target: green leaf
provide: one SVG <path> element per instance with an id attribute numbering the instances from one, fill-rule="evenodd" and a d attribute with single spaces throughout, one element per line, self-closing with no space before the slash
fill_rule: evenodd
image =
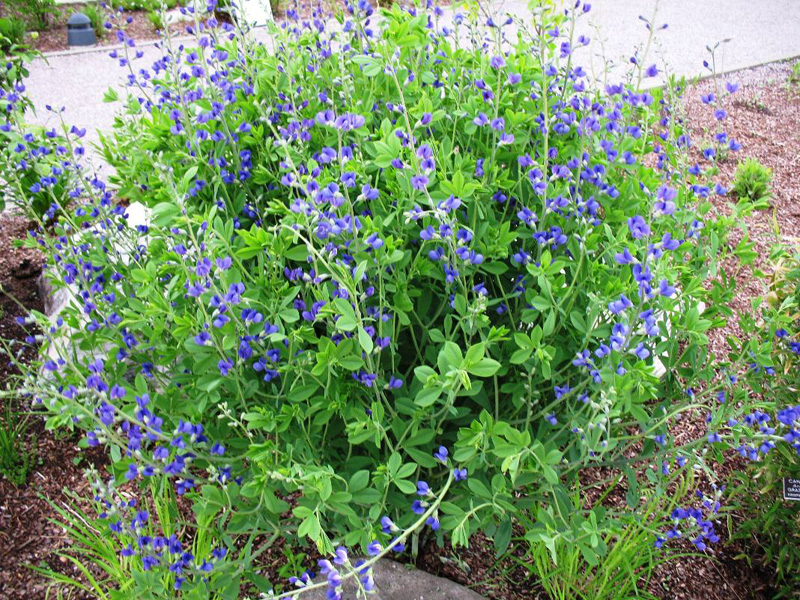
<path id="1" fill-rule="evenodd" d="M 515 342 L 519 348 L 524 349 L 533 350 L 535 347 L 530 338 L 530 337 L 522 333 L 515 333 L 513 337 Z"/>
<path id="2" fill-rule="evenodd" d="M 411 463 L 404 463 L 397 471 L 395 475 L 397 479 L 405 479 L 409 477 L 416 471 L 417 467 L 415 463 L 409 462 Z"/>
<path id="3" fill-rule="evenodd" d="M 425 388 L 418 392 L 414 400 L 415 404 L 424 408 L 432 405 L 438 400 L 442 392 L 441 388 L 435 387 L 437 388 Z"/>
<path id="4" fill-rule="evenodd" d="M 307 262 L 309 254 L 308 248 L 305 246 L 297 246 L 290 249 L 283 253 L 283 256 L 287 259 L 300 262 Z"/>
<path id="5" fill-rule="evenodd" d="M 480 266 L 482 270 L 491 274 L 500 275 L 506 272 L 509 268 L 507 264 L 501 261 L 490 261 L 492 262 L 487 262 Z"/>
<path id="6" fill-rule="evenodd" d="M 440 372 L 444 373 L 448 369 L 445 367 L 460 368 L 461 364 L 463 360 L 463 356 L 460 347 L 455 343 L 450 341 L 446 341 L 439 353 L 438 362 L 439 362 Z"/>
<path id="7" fill-rule="evenodd" d="M 336 309 L 339 311 L 340 315 L 336 322 L 337 329 L 338 328 L 345 331 L 353 331 L 357 326 L 356 316 L 353 308 L 349 302 L 342 298 L 336 298 L 333 303 Z"/>
<path id="8" fill-rule="evenodd" d="M 153 207 L 152 212 L 152 222 L 159 227 L 165 227 L 174 224 L 180 214 L 180 208 L 176 203 L 164 202 Z"/>
<path id="9" fill-rule="evenodd" d="M 402 463 L 402 459 L 400 455 L 395 451 L 390 457 L 387 463 L 388 472 L 393 475 L 397 472 L 400 467 Z"/>
<path id="10" fill-rule="evenodd" d="M 473 476 L 467 480 L 469 489 L 476 495 L 482 498 L 489 499 L 492 497 L 492 493 L 490 491 L 483 482 Z"/>
<path id="11" fill-rule="evenodd" d="M 417 490 L 415 483 L 414 483 L 407 479 L 395 479 L 394 483 L 400 491 L 407 495 L 414 494 Z"/>
<path id="12" fill-rule="evenodd" d="M 531 356 L 532 352 L 530 349 L 519 349 L 512 354 L 509 360 L 513 364 L 522 364 Z"/>
<path id="13" fill-rule="evenodd" d="M 311 397 L 319 388 L 319 384 L 315 383 L 300 385 L 293 386 L 289 391 L 288 396 L 288 400 L 295 402 L 301 402 Z"/>
<path id="14" fill-rule="evenodd" d="M 510 543 L 512 531 L 512 523 L 510 517 L 506 517 L 501 523 L 496 532 L 494 538 L 496 553 L 498 557 L 504 554 Z"/>
<path id="15" fill-rule="evenodd" d="M 359 343 L 361 347 L 368 355 L 372 353 L 374 346 L 373 340 L 362 326 L 358 326 L 358 337 Z"/>
<path id="16" fill-rule="evenodd" d="M 479 362 L 484 356 L 485 352 L 485 343 L 480 343 L 470 347 L 467 352 L 463 361 L 467 364 L 471 364 Z"/>
<path id="17" fill-rule="evenodd" d="M 365 66 L 363 72 L 368 77 L 373 77 L 377 75 L 383 71 L 383 65 L 377 61 L 374 61 L 369 64 Z"/>
<path id="18" fill-rule="evenodd" d="M 434 459 L 430 453 L 422 451 L 418 448 L 405 448 L 406 453 L 410 457 L 422 468 L 433 468 L 440 464 Z"/>
<path id="19" fill-rule="evenodd" d="M 117 102 L 119 99 L 118 93 L 110 86 L 104 93 L 103 100 L 104 103 L 110 103 Z"/>
<path id="20" fill-rule="evenodd" d="M 495 374 L 500 369 L 501 365 L 497 360 L 486 357 L 473 365 L 467 366 L 466 370 L 471 374 L 480 377 L 489 377 Z"/>
<path id="21" fill-rule="evenodd" d="M 530 302 L 532 306 L 538 310 L 542 311 L 550 309 L 552 305 L 549 301 L 540 296 L 536 296 Z"/>

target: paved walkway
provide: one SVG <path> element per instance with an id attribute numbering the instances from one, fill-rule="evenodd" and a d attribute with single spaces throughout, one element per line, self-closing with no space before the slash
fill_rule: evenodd
<path id="1" fill-rule="evenodd" d="M 706 48 L 726 39 L 730 40 L 720 46 L 717 55 L 718 71 L 731 71 L 777 60 L 800 56 L 800 0 L 660 0 L 592 0 L 592 10 L 579 21 L 577 32 L 591 37 L 591 45 L 579 51 L 576 60 L 598 79 L 603 80 L 603 56 L 610 65 L 610 81 L 616 80 L 628 65 L 628 60 L 635 49 L 645 46 L 648 33 L 639 15 L 651 18 L 658 3 L 656 24 L 668 23 L 668 29 L 658 32 L 647 62 L 667 66 L 672 73 L 689 76 L 706 75 L 701 61 L 709 57 Z M 32 64 L 28 90 L 39 110 L 36 121 L 49 127 L 58 119 L 44 110 L 43 105 L 66 106 L 64 117 L 67 122 L 89 129 L 88 142 L 98 142 L 97 130 L 110 130 L 118 104 L 102 104 L 103 93 L 111 86 L 123 85 L 126 74 L 108 55 L 108 49 L 50 56 Z M 510 13 L 520 18 L 530 14 L 524 0 L 492 0 L 485 5 L 484 12 L 497 20 Z M 159 53 L 152 45 L 141 48 L 146 52 L 142 64 L 150 65 Z M 452 20 L 452 11 L 443 18 Z"/>

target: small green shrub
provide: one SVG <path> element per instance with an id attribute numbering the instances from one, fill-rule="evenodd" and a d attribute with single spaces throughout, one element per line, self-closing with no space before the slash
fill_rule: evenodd
<path id="1" fill-rule="evenodd" d="M 80 10 L 84 15 L 89 18 L 92 28 L 95 32 L 98 38 L 104 37 L 106 35 L 106 31 L 104 24 L 107 18 L 104 10 L 99 5 L 93 4 L 87 4 Z"/>
<path id="2" fill-rule="evenodd" d="M 23 45 L 26 30 L 26 25 L 24 21 L 20 19 L 12 17 L 4 17 L 0 19 L 0 50 L 5 53 L 11 52 L 13 48 Z"/>
<path id="3" fill-rule="evenodd" d="M 25 125 L 25 117 L 31 106 L 29 99 L 21 92 L 24 88 L 23 80 L 28 76 L 28 64 L 38 53 L 24 46 L 12 45 L 0 70 L 0 110 L 6 117 L 5 126 L 0 127 L 0 179 L 5 182 L 18 182 L 22 189 L 30 191 L 41 185 L 41 178 L 63 172 L 62 160 L 67 151 L 63 137 L 57 135 L 54 130 L 46 131 L 43 127 Z M 53 204 L 53 198 L 40 197 L 32 202 L 26 201 L 26 206 L 41 218 L 50 210 Z M 24 194 L 15 186 L 6 186 L 0 199 L 0 210 L 9 202 L 18 202 Z M 45 179 L 46 187 L 53 189 L 56 202 L 66 199 L 68 185 L 54 179 Z M 51 145 L 54 141 L 58 142 L 55 147 Z"/>
<path id="4" fill-rule="evenodd" d="M 682 554 L 678 552 L 662 550 L 653 544 L 653 533 L 670 525 L 669 515 L 679 506 L 679 501 L 688 495 L 695 483 L 692 471 L 671 477 L 674 487 L 671 494 L 649 494 L 645 500 L 639 499 L 638 486 L 633 480 L 628 480 L 627 509 L 624 515 L 610 525 L 606 510 L 598 503 L 574 528 L 560 528 L 552 510 L 539 510 L 534 522 L 521 522 L 525 530 L 524 542 L 529 544 L 523 557 L 514 552 L 507 555 L 532 576 L 531 582 L 540 584 L 550 600 L 610 600 L 653 597 L 647 590 L 647 585 L 656 566 Z M 608 495 L 625 480 L 619 476 L 603 494 Z M 577 496 L 571 503 L 580 507 L 580 500 Z"/>
<path id="5" fill-rule="evenodd" d="M 733 186 L 733 190 L 740 200 L 747 201 L 754 203 L 765 203 L 770 195 L 770 185 L 772 177 L 772 171 L 757 160 L 753 158 L 748 158 L 744 161 L 739 163 L 737 168 Z"/>
<path id="6" fill-rule="evenodd" d="M 797 61 L 792 67 L 791 71 L 789 75 L 788 80 L 790 87 L 795 86 L 800 86 L 800 61 Z"/>
<path id="7" fill-rule="evenodd" d="M 33 30 L 40 31 L 45 29 L 49 26 L 50 17 L 58 13 L 55 2 L 55 0 L 6 0 L 5 5 L 10 13 L 20 15 Z"/>
<path id="8" fill-rule="evenodd" d="M 147 17 L 151 24 L 158 30 L 164 29 L 164 21 L 162 17 L 162 13 L 156 10 L 152 10 L 147 13 Z"/>
<path id="9" fill-rule="evenodd" d="M 0 175 L 5 181 L 14 180 L 18 181 L 21 188 L 28 191 L 46 189 L 49 193 L 25 200 L 25 207 L 34 215 L 41 219 L 50 220 L 58 209 L 58 205 L 68 203 L 71 183 L 74 179 L 69 175 L 66 180 L 56 176 L 64 172 L 62 162 L 69 151 L 63 145 L 55 148 L 50 148 L 51 140 L 61 138 L 54 129 L 48 130 L 40 126 L 26 125 L 24 133 L 16 128 L 7 131 L 0 129 Z M 17 203 L 21 200 L 21 193 L 16 190 L 8 189 L 4 195 L 5 203 Z M 25 114 L 20 113 L 15 115 L 22 123 Z M 0 99 L 0 108 L 9 104 Z M 1 199 L 0 206 L 4 203 Z"/>
<path id="10" fill-rule="evenodd" d="M 780 446 L 754 467 L 736 474 L 737 493 L 741 494 L 740 508 L 747 518 L 737 526 L 735 538 L 748 540 L 749 551 L 739 556 L 751 563 L 756 562 L 769 569 L 774 575 L 778 593 L 774 598 L 800 598 L 800 518 L 797 502 L 783 500 L 783 478 L 800 478 L 800 463 L 797 455 L 790 447 Z"/>
<path id="11" fill-rule="evenodd" d="M 139 571 L 131 578 L 130 557 L 118 550 L 119 539 L 109 535 L 105 527 L 97 527 L 95 511 L 82 508 L 81 498 L 70 491 L 70 501 L 61 504 L 49 503 L 58 516 L 50 521 L 64 530 L 73 542 L 67 551 L 56 553 L 61 561 L 72 563 L 78 576 L 69 575 L 44 563 L 34 569 L 55 583 L 83 591 L 91 597 L 125 599 L 138 597 L 132 590 L 144 580 L 149 587 L 147 598 L 220 598 L 206 589 L 207 580 L 199 569 L 196 575 L 200 594 L 172 595 L 176 574 L 169 572 L 164 578 L 151 577 L 148 571 Z M 103 484 L 97 481 L 95 472 L 90 469 L 86 472 L 93 481 L 93 490 L 96 494 L 95 505 L 98 512 L 109 513 L 110 518 L 117 519 L 130 515 L 135 519 L 136 531 L 124 531 L 117 534 L 127 542 L 135 543 L 136 538 L 143 534 L 155 539 L 163 534 L 165 542 L 180 532 L 181 526 L 175 506 L 174 492 L 168 487 L 153 487 L 145 493 L 135 505 L 128 505 L 129 498 L 116 497 L 120 504 L 111 508 L 96 499 L 104 496 Z M 213 541 L 203 532 L 197 532 L 192 544 L 186 548 L 199 557 L 210 557 Z M 238 564 L 229 563 L 224 565 L 229 574 Z M 188 583 L 182 586 L 184 592 L 192 586 Z M 109 596 L 109 589 L 116 590 Z"/>

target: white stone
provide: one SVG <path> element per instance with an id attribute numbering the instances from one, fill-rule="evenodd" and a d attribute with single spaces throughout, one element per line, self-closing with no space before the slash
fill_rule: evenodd
<path id="1" fill-rule="evenodd" d="M 165 13 L 165 22 L 167 25 L 171 25 L 184 22 L 193 21 L 194 17 L 189 14 L 185 14 L 178 9 L 173 9 Z"/>
<path id="2" fill-rule="evenodd" d="M 269 0 L 238 0 L 238 7 L 233 8 L 237 18 L 247 25 L 256 26 L 265 26 L 270 23 L 275 22 L 273 16 Z"/>
<path id="3" fill-rule="evenodd" d="M 135 229 L 139 226 L 150 226 L 151 220 L 151 209 L 138 202 L 134 202 L 129 205 L 126 210 L 128 226 Z"/>

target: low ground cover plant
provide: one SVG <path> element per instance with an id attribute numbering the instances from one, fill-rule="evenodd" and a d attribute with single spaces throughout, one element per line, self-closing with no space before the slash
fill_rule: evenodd
<path id="1" fill-rule="evenodd" d="M 34 456 L 26 447 L 25 439 L 30 421 L 28 415 L 15 413 L 8 404 L 0 417 L 0 477 L 7 479 L 16 485 L 25 484 L 34 461 Z"/>
<path id="2" fill-rule="evenodd" d="M 749 380 L 771 376 L 774 341 L 741 340 L 729 357 L 709 357 L 707 331 L 724 324 L 735 285 L 721 267 L 724 260 L 752 261 L 747 237 L 732 249 L 726 242 L 732 219 L 712 216 L 709 197 L 726 192 L 705 177 L 717 154 L 739 146 L 719 134 L 695 165 L 676 104 L 678 83 L 650 92 L 615 83 L 598 92 L 573 56 L 588 40 L 574 35 L 574 20 L 591 8 L 580 2 L 564 15 L 533 1 L 533 24 L 479 20 L 473 8 L 446 20 L 442 8 L 393 6 L 377 15 L 364 0 L 329 22 L 321 10 L 275 30 L 275 51 L 253 43 L 247 33 L 213 18 L 216 2 L 195 13 L 196 46 L 164 42 L 164 56 L 148 67 L 122 27 L 117 34 L 126 47 L 111 54 L 129 74 L 130 97 L 102 148 L 115 173 L 108 183 L 78 165 L 81 131 L 67 128 L 57 135 L 64 159 L 59 171 L 16 186 L 24 205 L 54 206 L 51 223 L 26 242 L 46 252 L 50 285 L 70 290 L 70 302 L 52 319 L 34 313 L 25 321 L 41 328 L 41 373 L 31 369 L 18 388 L 47 413 L 49 427 L 85 430 L 85 444 L 109 447 L 113 479 L 94 476 L 101 522 L 123 557 L 99 584 L 132 596 L 237 597 L 245 589 L 284 599 L 321 586 L 339 598 L 344 580 L 356 580 L 363 595 L 373 588 L 369 567 L 389 551 L 417 551 L 422 536 L 461 546 L 479 529 L 504 553 L 516 524 L 525 523 L 524 539 L 539 559 L 581 561 L 596 575 L 604 559 L 617 570 L 593 581 L 596 590 L 637 589 L 639 575 L 623 546 L 665 549 L 674 538 L 687 537 L 699 552 L 719 539 L 715 525 L 723 489 L 710 489 L 691 500 L 670 495 L 696 475 L 713 477 L 706 460 L 733 446 L 756 460 L 779 442 L 800 447 L 794 412 L 769 431 L 751 428 L 745 417 L 761 405 L 748 393 Z M 257 573 L 258 556 L 280 535 L 333 557 L 320 563 L 323 580 L 299 572 L 287 589 Z M 610 511 L 584 497 L 614 482 L 625 485 L 627 505 Z M 670 431 L 677 419 L 705 419 L 702 437 L 677 441 Z M 733 87 L 706 102 L 720 115 Z M 660 74 L 641 59 L 638 81 Z M 571 583 L 554 580 L 553 588 L 575 593 Z M 56 185 L 67 186 L 70 204 L 58 195 Z M 189 498 L 192 511 L 180 510 L 179 496 Z"/>
<path id="3" fill-rule="evenodd" d="M 763 203 L 769 199 L 772 174 L 771 170 L 767 167 L 763 165 L 756 159 L 749 158 L 738 165 L 733 185 L 733 191 L 740 200 L 755 203 Z"/>

